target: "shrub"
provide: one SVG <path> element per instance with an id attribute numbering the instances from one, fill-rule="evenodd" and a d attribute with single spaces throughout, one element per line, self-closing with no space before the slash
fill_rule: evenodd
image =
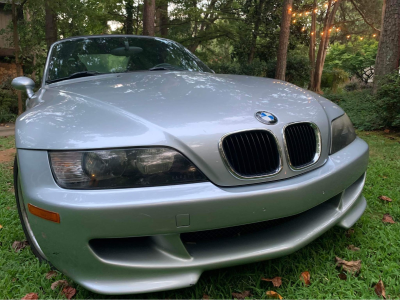
<path id="1" fill-rule="evenodd" d="M 352 121 L 355 127 L 360 130 L 376 130 L 381 128 L 385 126 L 384 118 L 383 118 L 381 109 L 378 104 L 375 98 L 372 94 L 372 90 L 365 89 L 365 90 L 349 92 L 344 92 L 336 94 L 325 94 L 324 96 L 330 100 L 341 106 L 348 115 Z"/>
<path id="2" fill-rule="evenodd" d="M 11 92 L 6 90 L 2 90 L 1 92 L 0 90 L 0 121 L 1 123 L 8 122 L 14 122 L 17 116 L 18 110 L 18 102 L 17 95 L 16 95 Z"/>
<path id="3" fill-rule="evenodd" d="M 376 94 L 376 101 L 379 108 L 382 114 L 384 121 L 384 125 L 390 127 L 400 127 L 400 76 L 399 71 L 396 71 L 391 74 L 385 76 L 379 80 L 378 88 Z"/>
<path id="4" fill-rule="evenodd" d="M 345 71 L 341 69 L 337 68 L 328 68 L 323 71 L 323 72 L 321 80 L 321 87 L 324 88 L 331 88 L 333 92 L 337 92 L 338 86 L 344 83 L 348 80 L 348 73 Z"/>
<path id="5" fill-rule="evenodd" d="M 267 66 L 265 62 L 255 61 L 249 64 L 245 63 L 241 64 L 237 62 L 229 63 L 212 63 L 207 65 L 215 72 L 221 74 L 230 74 L 241 75 L 256 76 L 265 77 L 267 72 Z"/>
<path id="6" fill-rule="evenodd" d="M 251 63 L 241 63 L 237 62 L 229 63 L 211 63 L 207 65 L 217 73 L 222 74 L 230 74 L 254 76 L 274 78 L 275 76 L 276 64 L 276 60 L 269 61 L 268 63 L 261 61 L 256 60 Z M 305 57 L 293 55 L 292 56 L 288 56 L 286 74 L 286 79 L 287 81 L 302 87 L 304 87 L 308 84 L 309 78 L 309 66 L 308 59 Z"/>

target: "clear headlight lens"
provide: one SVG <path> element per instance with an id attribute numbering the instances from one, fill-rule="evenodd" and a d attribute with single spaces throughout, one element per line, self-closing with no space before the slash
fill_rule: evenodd
<path id="1" fill-rule="evenodd" d="M 330 154 L 333 154 L 342 149 L 348 145 L 355 140 L 356 136 L 355 130 L 352 123 L 346 113 L 344 115 L 332 121 L 331 128 L 332 133 L 331 146 L 331 150 Z"/>
<path id="2" fill-rule="evenodd" d="M 168 185 L 201 182 L 207 180 L 203 173 L 199 170 L 186 158 L 178 152 L 172 149 L 159 147 L 157 148 L 142 148 L 83 151 L 55 151 L 49 152 L 50 162 L 54 176 L 59 186 L 70 189 L 97 189 L 138 187 Z"/>

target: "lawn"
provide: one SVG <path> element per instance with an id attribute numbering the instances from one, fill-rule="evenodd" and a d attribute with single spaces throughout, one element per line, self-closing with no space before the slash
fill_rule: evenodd
<path id="1" fill-rule="evenodd" d="M 230 299 L 233 292 L 250 291 L 254 298 L 267 298 L 266 291 L 274 290 L 287 299 L 308 298 L 377 298 L 373 288 L 381 278 L 386 288 L 386 294 L 393 298 L 400 298 L 400 253 L 399 249 L 400 233 L 400 135 L 380 132 L 362 132 L 358 134 L 370 144 L 370 161 L 364 194 L 368 202 L 368 207 L 364 215 L 354 226 L 354 233 L 349 235 L 345 229 L 334 228 L 312 243 L 291 255 L 277 259 L 241 266 L 206 272 L 202 276 L 197 284 L 190 288 L 166 292 L 128 296 L 124 298 L 163 298 L 173 299 L 202 298 L 205 294 L 212 298 L 221 298 Z M 0 298 L 20 298 L 28 293 L 35 292 L 42 298 L 65 298 L 58 289 L 53 291 L 50 287 L 53 282 L 60 279 L 66 279 L 77 291 L 75 298 L 113 298 L 92 293 L 74 283 L 67 277 L 59 273 L 56 277 L 45 279 L 46 273 L 51 270 L 48 264 L 39 264 L 28 247 L 17 253 L 12 250 L 12 242 L 24 240 L 24 235 L 19 221 L 13 193 L 12 180 L 12 161 L 0 163 L 0 223 L 3 228 L 0 231 Z M 347 274 L 347 280 L 342 280 L 337 276 L 341 273 L 335 266 L 335 256 L 348 260 L 362 260 L 361 272 L 357 275 Z M 13 137 L 0 137 L 0 152 L 13 147 Z M 276 276 L 282 277 L 282 285 L 278 288 L 274 288 L 271 282 L 260 281 L 262 277 L 272 278 Z M 303 270 L 311 273 L 311 284 L 307 287 L 298 279 Z M 387 224 L 382 222 L 382 216 L 389 212 L 397 224 Z M 382 194 L 394 200 L 390 203 L 378 199 Z M 351 244 L 361 249 L 355 253 L 346 248 Z"/>

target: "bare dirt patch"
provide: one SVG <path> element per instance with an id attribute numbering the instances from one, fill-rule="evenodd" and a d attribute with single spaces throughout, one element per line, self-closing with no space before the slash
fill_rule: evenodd
<path id="1" fill-rule="evenodd" d="M 16 151 L 15 147 L 7 150 L 0 151 L 0 163 L 10 162 L 10 161 L 14 160 L 15 155 Z"/>

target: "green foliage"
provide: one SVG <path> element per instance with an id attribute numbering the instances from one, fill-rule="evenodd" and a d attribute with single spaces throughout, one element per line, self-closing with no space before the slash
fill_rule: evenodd
<path id="1" fill-rule="evenodd" d="M 371 72 L 370 67 L 374 65 L 378 47 L 378 42 L 375 40 L 362 40 L 364 41 L 351 42 L 343 44 L 336 43 L 331 46 L 327 54 L 325 65 L 325 69 L 329 72 L 336 70 L 342 70 L 348 73 L 350 77 L 355 76 L 360 80 L 368 83 L 368 80 L 372 78 L 373 72 Z"/>
<path id="2" fill-rule="evenodd" d="M 329 69 L 324 69 L 321 80 L 321 87 L 324 88 L 328 88 L 332 90 L 335 94 L 338 90 L 338 88 L 341 84 L 345 83 L 348 79 L 348 73 L 343 70 L 339 68 L 333 68 L 331 69 L 327 68 Z"/>
<path id="3" fill-rule="evenodd" d="M 385 126 L 396 127 L 400 127 L 400 76 L 399 71 L 396 71 L 391 74 L 387 75 L 379 80 L 379 83 L 376 95 L 377 102 L 383 117 L 384 123 Z"/>
<path id="4" fill-rule="evenodd" d="M 373 96 L 371 88 L 335 94 L 334 93 L 326 94 L 324 96 L 342 107 L 350 117 L 355 127 L 361 130 L 375 130 L 387 127 L 400 127 L 400 76 L 397 71 L 382 78 L 381 78 L 379 87 L 375 96 L 374 94 Z"/>
<path id="5" fill-rule="evenodd" d="M 354 125 L 356 129 L 363 130 L 376 130 L 382 128 L 384 125 L 384 121 L 381 114 L 381 111 L 372 93 L 371 89 L 367 90 L 348 92 L 344 92 L 336 94 L 332 93 L 323 95 L 325 97 L 341 106 L 346 113 L 348 114 Z"/>
<path id="6" fill-rule="evenodd" d="M 17 100 L 18 102 L 17 96 L 11 92 L 6 90 L 0 90 L 0 123 L 9 122 L 14 122 L 16 118 L 18 111 Z"/>
<path id="7" fill-rule="evenodd" d="M 295 52 L 289 52 L 287 59 L 286 76 L 285 74 L 286 81 L 290 82 L 301 87 L 306 88 L 309 81 L 310 71 L 309 61 L 308 58 Z M 274 59 L 268 63 L 267 73 L 267 77 L 271 78 L 275 78 L 276 64 L 276 60 Z"/>
<path id="8" fill-rule="evenodd" d="M 265 77 L 267 73 L 267 63 L 258 61 L 254 61 L 249 64 L 241 64 L 237 62 L 229 63 L 212 63 L 208 66 L 217 73 L 220 74 L 232 74 L 239 75 L 258 76 Z"/>

